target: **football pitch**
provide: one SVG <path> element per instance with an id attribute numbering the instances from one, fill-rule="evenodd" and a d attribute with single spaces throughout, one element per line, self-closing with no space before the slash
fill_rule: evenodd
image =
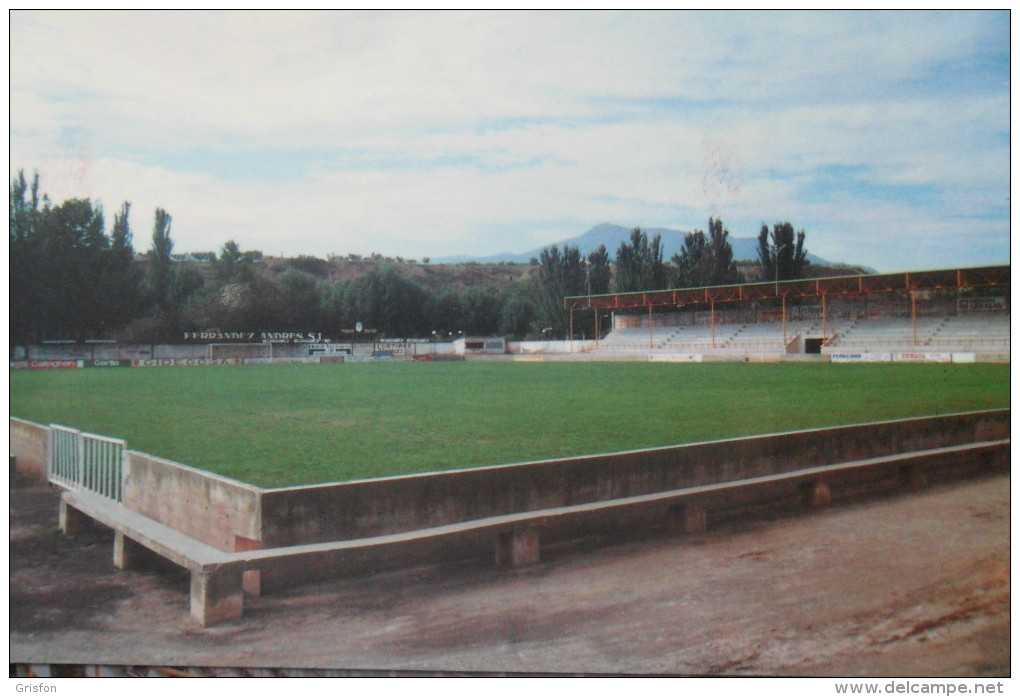
<path id="1" fill-rule="evenodd" d="M 443 363 L 380 362 L 367 364 L 226 366 L 220 367 L 10 371 L 10 415 L 43 424 L 59 424 L 125 440 L 133 449 L 264 487 L 278 487 L 434 471 L 642 448 L 816 427 L 1009 406 L 1009 364 L 784 364 L 541 363 L 467 362 Z"/>

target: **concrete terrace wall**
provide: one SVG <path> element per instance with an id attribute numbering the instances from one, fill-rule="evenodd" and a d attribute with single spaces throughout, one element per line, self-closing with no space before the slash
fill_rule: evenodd
<path id="1" fill-rule="evenodd" d="M 798 469 L 899 453 L 1010 437 L 1009 409 L 811 430 L 652 449 L 374 480 L 266 490 L 135 451 L 128 451 L 124 471 L 123 505 L 225 552 L 363 538 L 415 530 L 488 517 L 613 499 L 792 471 Z M 46 427 L 10 418 L 11 450 L 20 471 L 45 479 Z"/>
<path id="2" fill-rule="evenodd" d="M 493 516 L 585 503 L 792 471 L 797 469 L 916 450 L 1009 437 L 1009 409 L 941 417 L 920 418 L 728 440 L 585 457 L 336 484 L 268 490 L 261 497 L 261 539 L 266 548 L 384 535 Z"/>
<path id="3" fill-rule="evenodd" d="M 47 476 L 46 467 L 46 452 L 48 432 L 48 427 L 13 417 L 9 417 L 10 455 L 14 455 L 16 469 L 23 474 L 41 480 L 45 480 Z"/>
<path id="4" fill-rule="evenodd" d="M 218 549 L 226 551 L 242 551 L 260 547 L 261 537 L 259 507 L 260 489 L 203 471 L 134 451 L 129 451 L 125 467 L 123 501 L 125 506 Z"/>

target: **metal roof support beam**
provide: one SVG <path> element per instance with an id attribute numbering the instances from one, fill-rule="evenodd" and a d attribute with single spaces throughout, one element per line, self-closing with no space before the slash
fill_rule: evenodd
<path id="1" fill-rule="evenodd" d="M 901 273 L 850 276 L 748 284 L 599 295 L 588 296 L 569 296 L 564 299 L 564 309 L 578 309 L 637 310 L 645 308 L 704 304 L 709 305 L 715 302 L 745 302 L 790 296 L 796 298 L 821 297 L 830 293 L 862 295 L 879 292 L 896 292 L 916 290 L 938 290 L 950 288 L 1010 287 L 1010 265 L 999 266 Z"/>

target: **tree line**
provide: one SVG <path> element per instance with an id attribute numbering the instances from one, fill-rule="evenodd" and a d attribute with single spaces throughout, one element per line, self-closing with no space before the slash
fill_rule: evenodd
<path id="1" fill-rule="evenodd" d="M 289 260 L 283 272 L 269 275 L 260 264 L 262 253 L 242 250 L 232 239 L 204 262 L 175 260 L 171 215 L 161 207 L 154 210 L 150 249 L 136 255 L 129 221 L 130 203 L 120 205 L 107 232 L 102 204 L 74 197 L 55 206 L 40 190 L 37 173 L 29 182 L 21 171 L 10 185 L 10 345 L 39 343 L 48 340 L 78 341 L 110 339 L 139 343 L 179 343 L 184 333 L 216 329 L 223 331 L 320 331 L 335 338 L 358 323 L 387 337 L 447 339 L 456 335 L 500 335 L 518 339 L 563 338 L 570 332 L 569 317 L 563 306 L 564 297 L 739 283 L 744 281 L 734 262 L 727 229 L 720 220 L 710 218 L 707 232 L 698 229 L 687 235 L 680 253 L 665 261 L 660 238 L 636 228 L 612 258 L 604 245 L 584 257 L 576 246 L 548 246 L 532 263 L 538 267 L 533 279 L 499 287 L 486 285 L 437 289 L 427 287 L 398 270 L 399 264 L 376 266 L 359 275 L 330 282 L 320 274 L 327 262 L 307 256 Z M 778 223 L 759 232 L 759 268 L 765 280 L 800 278 L 807 265 L 803 231 L 795 233 L 791 223 Z M 574 320 L 575 335 L 592 337 L 596 318 L 581 312 Z"/>

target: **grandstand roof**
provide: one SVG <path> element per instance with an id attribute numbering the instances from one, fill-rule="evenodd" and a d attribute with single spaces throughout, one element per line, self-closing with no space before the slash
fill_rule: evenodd
<path id="1" fill-rule="evenodd" d="M 611 310 L 666 307 L 790 298 L 821 297 L 829 295 L 858 295 L 881 292 L 918 291 L 995 287 L 1010 288 L 1010 265 L 992 266 L 882 274 L 844 276 L 759 283 L 582 296 L 569 296 L 564 299 L 564 309 L 573 311 L 590 309 Z"/>

